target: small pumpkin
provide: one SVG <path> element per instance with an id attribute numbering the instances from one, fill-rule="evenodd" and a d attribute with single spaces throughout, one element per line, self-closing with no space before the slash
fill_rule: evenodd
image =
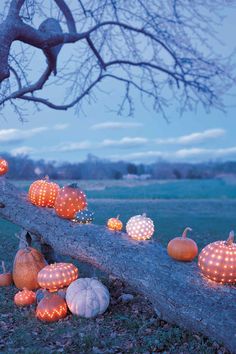
<path id="1" fill-rule="evenodd" d="M 87 224 L 91 223 L 94 219 L 94 212 L 91 211 L 87 209 L 83 209 L 85 210 L 80 211 L 75 214 L 75 219 L 73 219 L 73 221 L 81 224 Z"/>
<path id="2" fill-rule="evenodd" d="M 34 290 L 40 287 L 39 286 L 37 279 L 39 271 L 47 265 L 47 263 L 44 258 L 42 254 L 36 249 L 31 247 L 26 246 L 23 248 L 18 250 L 15 257 L 13 267 L 13 280 L 17 288 L 21 289 L 26 288 L 29 290 Z"/>
<path id="3" fill-rule="evenodd" d="M 78 272 L 78 268 L 71 263 L 55 263 L 45 266 L 38 274 L 38 282 L 41 288 L 49 289 L 51 291 L 55 291 L 59 289 L 59 288 L 63 288 L 67 286 L 73 281 L 77 279 L 79 274 Z"/>
<path id="4" fill-rule="evenodd" d="M 30 186 L 28 194 L 28 198 L 31 203 L 37 206 L 42 207 L 53 207 L 56 199 L 56 197 L 60 189 L 59 185 L 53 182 L 49 181 L 48 175 L 47 177 L 46 175 L 45 179 L 38 180 L 32 183 Z"/>
<path id="5" fill-rule="evenodd" d="M 68 288 L 66 294 L 66 301 L 69 308 L 72 313 L 79 316 L 87 318 L 91 318 L 96 316 L 105 312 L 108 306 L 109 306 L 110 296 L 108 289 L 99 281 L 95 279 L 89 278 L 80 278 L 71 283 Z"/>
<path id="6" fill-rule="evenodd" d="M 12 273 L 10 272 L 6 272 L 5 264 L 3 260 L 2 263 L 3 274 L 2 272 L 0 275 L 0 286 L 8 286 L 12 284 L 13 282 Z"/>
<path id="7" fill-rule="evenodd" d="M 198 259 L 198 265 L 200 269 L 204 276 L 211 280 L 225 284 L 231 284 L 236 283 L 236 243 L 234 243 L 234 233 L 235 232 L 231 231 L 227 240 L 225 241 L 218 241 L 208 244 L 200 253 Z"/>
<path id="8" fill-rule="evenodd" d="M 1 176 L 7 173 L 9 169 L 8 164 L 8 162 L 4 159 L 0 158 L 0 176 Z"/>
<path id="9" fill-rule="evenodd" d="M 34 292 L 25 288 L 23 290 L 16 293 L 14 297 L 14 301 L 17 306 L 28 306 L 34 304 L 36 300 L 36 296 Z"/>
<path id="10" fill-rule="evenodd" d="M 77 212 L 78 212 L 86 208 L 87 206 L 86 196 L 82 190 L 80 190 L 80 189 L 76 183 L 75 183 L 64 187 L 60 190 L 56 198 L 55 204 L 54 207 L 56 213 L 59 217 L 67 219 L 74 219 Z"/>
<path id="11" fill-rule="evenodd" d="M 43 298 L 38 304 L 36 310 L 36 316 L 39 320 L 47 322 L 53 322 L 57 321 L 62 318 L 66 317 L 67 313 L 67 306 L 65 300 L 60 296 L 54 293 L 47 293 Z"/>
<path id="12" fill-rule="evenodd" d="M 167 250 L 169 256 L 176 260 L 181 261 L 191 261 L 197 256 L 198 252 L 198 247 L 195 241 L 189 238 L 187 238 L 187 232 L 192 230 L 191 228 L 187 227 L 183 232 L 182 236 L 181 237 L 177 237 L 173 239 L 168 243 Z"/>
<path id="13" fill-rule="evenodd" d="M 108 229 L 112 231 L 121 231 L 123 227 L 123 223 L 122 222 L 119 218 L 119 214 L 116 218 L 112 218 L 108 219 L 107 224 Z"/>
<path id="14" fill-rule="evenodd" d="M 149 239 L 153 236 L 154 232 L 154 224 L 152 220 L 146 216 L 145 212 L 144 214 L 131 217 L 128 221 L 126 225 L 126 229 L 127 233 L 131 238 L 139 241 L 141 240 L 145 240 Z"/>

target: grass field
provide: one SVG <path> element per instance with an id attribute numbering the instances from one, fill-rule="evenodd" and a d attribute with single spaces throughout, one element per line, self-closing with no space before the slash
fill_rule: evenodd
<path id="1" fill-rule="evenodd" d="M 135 293 L 134 300 L 126 305 L 118 301 L 119 295 L 123 292 L 132 293 L 132 289 L 127 288 L 118 281 L 111 281 L 104 275 L 87 266 L 80 266 L 81 276 L 98 276 L 108 285 L 112 295 L 111 305 L 104 315 L 92 320 L 83 320 L 70 315 L 66 319 L 54 324 L 46 325 L 37 321 L 34 317 L 34 308 L 19 309 L 14 306 L 12 300 L 16 291 L 15 287 L 7 288 L 0 288 L 0 353 L 138 353 L 210 353 L 225 352 L 224 348 L 220 348 L 217 343 L 210 343 L 207 338 L 188 332 L 159 320 L 146 300 Z M 165 246 L 172 237 L 179 235 L 185 226 L 193 227 L 192 237 L 197 241 L 200 249 L 209 242 L 226 237 L 229 231 L 236 228 L 236 186 L 233 182 L 215 181 L 199 181 L 155 182 L 112 182 L 80 182 L 81 187 L 86 190 L 89 200 L 89 207 L 95 211 L 95 223 L 104 224 L 108 217 L 119 215 L 124 223 L 134 214 L 145 212 L 153 219 L 156 227 L 155 238 Z M 13 235 L 18 231 L 17 227 L 5 221 L 0 221 L 0 259 L 4 260 L 10 268 L 19 242 Z M 16 182 L 23 189 L 27 189 L 29 182 Z"/>

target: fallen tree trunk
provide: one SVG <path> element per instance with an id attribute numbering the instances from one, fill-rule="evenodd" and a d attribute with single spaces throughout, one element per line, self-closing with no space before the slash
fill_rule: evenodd
<path id="1" fill-rule="evenodd" d="M 177 262 L 169 258 L 165 249 L 155 241 L 151 241 L 139 243 L 131 240 L 123 233 L 112 233 L 105 227 L 91 224 L 81 225 L 57 217 L 52 209 L 37 208 L 29 203 L 25 194 L 20 192 L 12 185 L 3 178 L 0 178 L 0 216 L 20 226 L 34 235 L 41 242 L 50 245 L 56 253 L 70 256 L 91 264 L 127 282 L 151 301 L 159 317 L 167 321 L 178 325 L 188 330 L 201 333 L 224 344 L 233 353 L 236 349 L 236 287 L 218 285 L 202 277 L 195 263 L 185 263 Z"/>

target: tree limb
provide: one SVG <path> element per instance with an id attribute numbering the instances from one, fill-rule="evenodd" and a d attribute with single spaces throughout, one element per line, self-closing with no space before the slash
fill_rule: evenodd
<path id="1" fill-rule="evenodd" d="M 77 32 L 76 28 L 76 24 L 73 16 L 71 11 L 69 7 L 65 2 L 64 0 L 54 0 L 57 5 L 60 9 L 64 15 L 66 19 L 67 23 L 67 26 L 70 33 L 75 33 Z"/>

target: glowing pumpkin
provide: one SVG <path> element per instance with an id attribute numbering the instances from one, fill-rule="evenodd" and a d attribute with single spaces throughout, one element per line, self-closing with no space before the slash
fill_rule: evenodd
<path id="1" fill-rule="evenodd" d="M 78 268 L 76 267 L 71 263 L 54 263 L 43 268 L 38 274 L 38 282 L 41 288 L 49 289 L 51 291 L 55 291 L 60 288 L 63 288 L 67 286 L 72 282 L 78 278 Z"/>
<path id="2" fill-rule="evenodd" d="M 7 173 L 9 169 L 8 164 L 8 162 L 4 159 L 0 159 L 0 176 L 1 176 Z"/>
<path id="3" fill-rule="evenodd" d="M 30 186 L 28 194 L 28 197 L 31 203 L 37 206 L 44 207 L 53 207 L 56 199 L 56 197 L 60 189 L 59 185 L 53 182 L 49 181 L 49 179 L 46 175 L 45 179 L 34 181 Z"/>
<path id="4" fill-rule="evenodd" d="M 72 313 L 79 316 L 87 318 L 91 318 L 96 316 L 105 312 L 109 304 L 110 299 L 110 295 L 108 289 L 99 281 L 95 279 L 89 278 L 80 278 L 70 284 L 67 290 L 66 295 L 66 301 L 69 308 Z"/>
<path id="5" fill-rule="evenodd" d="M 74 219 L 77 212 L 81 211 L 87 207 L 87 203 L 85 194 L 78 188 L 77 184 L 72 184 L 62 188 L 59 192 L 56 199 L 54 207 L 55 209 L 56 214 L 62 218 L 69 219 Z"/>
<path id="6" fill-rule="evenodd" d="M 128 221 L 126 225 L 126 230 L 128 235 L 132 238 L 136 240 L 146 240 L 151 238 L 154 233 L 154 224 L 152 220 L 150 218 L 146 217 L 146 213 L 142 215 L 138 215 L 131 217 Z"/>
<path id="7" fill-rule="evenodd" d="M 121 231 L 123 227 L 123 223 L 119 219 L 119 214 L 116 218 L 112 218 L 108 219 L 107 224 L 107 228 L 108 226 L 109 230 L 116 231 Z"/>
<path id="8" fill-rule="evenodd" d="M 227 284 L 232 284 L 236 282 L 236 243 L 234 243 L 234 233 L 235 232 L 231 231 L 227 240 L 225 241 L 217 241 L 209 244 L 200 252 L 198 260 L 198 265 L 203 275 L 212 280 L 218 282 Z"/>
<path id="9" fill-rule="evenodd" d="M 37 280 L 38 272 L 47 265 L 47 263 L 44 258 L 42 254 L 37 250 L 31 247 L 26 247 L 19 250 L 16 254 L 13 266 L 13 279 L 15 284 L 17 288 L 21 289 L 26 288 L 32 290 L 39 288 L 39 285 Z"/>
<path id="10" fill-rule="evenodd" d="M 28 306 L 34 304 L 36 300 L 36 296 L 34 292 L 25 288 L 17 293 L 16 293 L 14 297 L 14 301 L 17 306 Z"/>
<path id="11" fill-rule="evenodd" d="M 57 321 L 62 318 L 66 317 L 67 313 L 67 307 L 66 303 L 64 299 L 58 295 L 54 293 L 47 293 L 39 303 L 37 306 L 36 311 L 36 316 L 39 320 L 47 322 L 53 322 Z"/>
<path id="12" fill-rule="evenodd" d="M 173 239 L 168 243 L 167 250 L 169 256 L 176 260 L 181 261 L 191 261 L 196 257 L 198 253 L 198 249 L 197 245 L 193 239 L 187 238 L 187 232 L 192 230 L 191 228 L 187 227 L 184 231 L 181 237 L 177 237 Z"/>
<path id="13" fill-rule="evenodd" d="M 94 212 L 91 211 L 87 209 L 80 211 L 75 214 L 75 219 L 73 219 L 73 221 L 81 224 L 87 224 L 91 223 L 94 219 Z"/>
<path id="14" fill-rule="evenodd" d="M 0 286 L 8 286 L 12 284 L 13 280 L 12 278 L 12 274 L 10 272 L 6 272 L 6 270 L 4 261 L 2 261 L 2 265 L 3 273 L 0 274 Z"/>

